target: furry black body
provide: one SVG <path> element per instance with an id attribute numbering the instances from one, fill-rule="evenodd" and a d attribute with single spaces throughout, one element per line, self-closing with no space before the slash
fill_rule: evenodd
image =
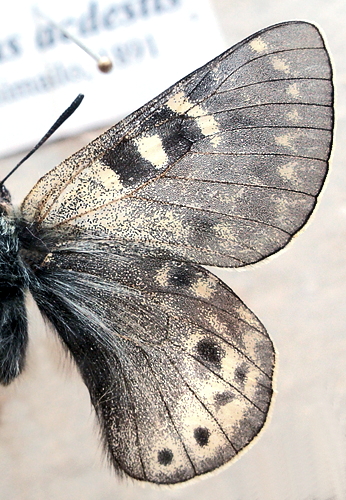
<path id="1" fill-rule="evenodd" d="M 9 384 L 22 370 L 24 366 L 28 335 L 27 318 L 25 304 L 25 292 L 29 285 L 29 271 L 21 259 L 19 254 L 21 245 L 18 235 L 18 220 L 11 214 L 12 210 L 9 193 L 3 185 L 0 192 L 0 382 L 5 385 Z"/>
<path id="2" fill-rule="evenodd" d="M 0 192 L 0 383 L 7 385 L 20 374 L 24 367 L 28 338 L 28 326 L 25 299 L 27 292 L 31 293 L 42 313 L 56 328 L 64 344 L 77 363 L 83 376 L 86 372 L 90 378 L 88 385 L 92 386 L 92 373 L 100 372 L 100 368 L 108 365 L 101 360 L 106 356 L 100 348 L 101 344 L 107 345 L 106 337 L 98 344 L 95 340 L 95 330 L 85 316 L 77 313 L 73 306 L 67 304 L 68 295 L 61 291 L 56 280 L 60 278 L 66 290 L 75 290 L 80 302 L 86 306 L 89 298 L 85 291 L 80 290 L 69 276 L 69 270 L 51 270 L 45 261 L 51 250 L 57 250 L 57 244 L 63 236 L 61 232 L 44 229 L 39 230 L 33 225 L 28 224 L 15 214 L 8 191 L 3 185 Z M 94 351 L 95 356 L 87 356 L 86 349 Z M 90 361 L 92 366 L 86 366 L 86 360 Z M 96 394 L 92 399 L 96 402 Z"/>
<path id="3" fill-rule="evenodd" d="M 0 194 L 0 384 L 7 385 L 24 370 L 28 338 L 28 326 L 25 299 L 27 292 L 31 293 L 44 317 L 55 327 L 64 346 L 74 359 L 89 389 L 92 401 L 102 423 L 98 402 L 111 382 L 117 368 L 116 357 L 110 355 L 111 345 L 114 350 L 114 343 L 106 333 L 101 337 L 97 334 L 97 329 L 88 316 L 93 314 L 88 305 L 93 294 L 92 284 L 86 289 L 80 289 L 71 278 L 69 270 L 64 269 L 51 271 L 45 262 L 46 257 L 62 237 L 61 233 L 48 230 L 39 230 L 16 216 L 12 207 L 9 193 L 3 185 Z M 72 300 L 77 300 L 90 312 L 82 315 L 73 305 Z M 112 400 L 111 404 L 116 405 L 116 401 Z"/>

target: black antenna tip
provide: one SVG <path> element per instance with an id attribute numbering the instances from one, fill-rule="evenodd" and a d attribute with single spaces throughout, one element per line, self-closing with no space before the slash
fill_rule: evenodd
<path id="1" fill-rule="evenodd" d="M 60 116 L 48 131 L 34 147 L 3 179 L 0 183 L 0 189 L 4 183 L 19 167 L 25 161 L 45 142 L 46 142 L 49 137 L 70 117 L 79 106 L 84 98 L 84 94 L 79 94 L 70 105 Z"/>

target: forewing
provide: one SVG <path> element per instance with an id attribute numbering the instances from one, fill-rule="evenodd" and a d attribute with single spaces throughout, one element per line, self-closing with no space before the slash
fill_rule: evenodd
<path id="1" fill-rule="evenodd" d="M 241 266 L 260 260 L 282 248 L 306 222 L 314 207 L 326 174 L 331 145 L 333 127 L 331 68 L 323 40 L 316 27 L 305 22 L 289 22 L 270 27 L 248 38 L 187 77 L 104 134 L 43 177 L 27 197 L 22 208 L 24 219 L 42 226 L 71 226 L 100 238 L 107 237 L 136 251 L 143 248 L 151 254 L 175 259 L 220 266 Z"/>
<path id="2" fill-rule="evenodd" d="M 100 247 L 86 253 L 56 251 L 50 254 L 37 272 L 38 285 L 32 285 L 32 292 L 41 310 L 53 324 L 75 360 L 88 388 L 102 427 L 109 454 L 116 468 L 135 478 L 160 483 L 181 482 L 214 469 L 234 458 L 258 433 L 265 422 L 271 398 L 274 357 L 273 345 L 260 322 L 226 286 L 208 271 L 192 264 L 173 262 L 158 259 L 120 256 L 111 252 L 104 252 L 101 259 Z"/>

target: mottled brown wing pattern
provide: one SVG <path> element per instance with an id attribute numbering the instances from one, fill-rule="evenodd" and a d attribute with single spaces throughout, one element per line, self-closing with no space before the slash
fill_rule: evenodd
<path id="1" fill-rule="evenodd" d="M 265 422 L 271 398 L 274 357 L 273 346 L 263 326 L 227 286 L 206 270 L 191 264 L 149 258 L 127 257 L 105 252 L 100 260 L 97 244 L 94 253 L 70 253 L 55 251 L 38 274 L 40 286 L 32 292 L 40 308 L 57 329 L 61 338 L 72 354 L 88 387 L 102 426 L 111 458 L 116 467 L 135 478 L 160 483 L 173 483 L 183 481 L 212 470 L 235 457 L 258 433 Z"/>
<path id="2" fill-rule="evenodd" d="M 135 248 L 144 247 L 154 254 L 206 264 L 237 267 L 258 261 L 282 248 L 306 222 L 314 207 L 326 174 L 331 145 L 333 124 L 331 66 L 322 38 L 315 26 L 301 22 L 291 22 L 274 26 L 255 34 L 190 75 L 64 162 L 44 177 L 25 200 L 22 209 L 25 219 L 47 226 L 71 225 L 100 237 L 106 236 Z"/>
<path id="3" fill-rule="evenodd" d="M 274 347 L 263 326 L 226 285 L 196 263 L 238 267 L 258 261 L 282 248 L 306 222 L 314 207 L 326 174 L 331 145 L 333 124 L 331 66 L 322 38 L 315 26 L 302 22 L 288 22 L 259 31 L 190 75 L 108 131 L 43 177 L 23 202 L 20 234 L 22 258 L 32 270 L 30 289 L 41 311 L 45 314 L 72 355 L 89 390 L 102 427 L 108 453 L 117 470 L 138 479 L 161 483 L 179 483 L 214 469 L 231 460 L 254 439 L 266 421 L 272 393 Z"/>

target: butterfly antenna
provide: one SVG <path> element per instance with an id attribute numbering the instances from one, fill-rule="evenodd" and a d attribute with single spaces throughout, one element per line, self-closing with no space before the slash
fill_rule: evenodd
<path id="1" fill-rule="evenodd" d="M 79 94 L 76 98 L 71 104 L 61 115 L 47 132 L 28 154 L 12 169 L 0 183 L 0 188 L 11 175 L 38 149 L 41 145 L 45 143 L 54 132 L 69 118 L 80 105 L 85 95 Z"/>

